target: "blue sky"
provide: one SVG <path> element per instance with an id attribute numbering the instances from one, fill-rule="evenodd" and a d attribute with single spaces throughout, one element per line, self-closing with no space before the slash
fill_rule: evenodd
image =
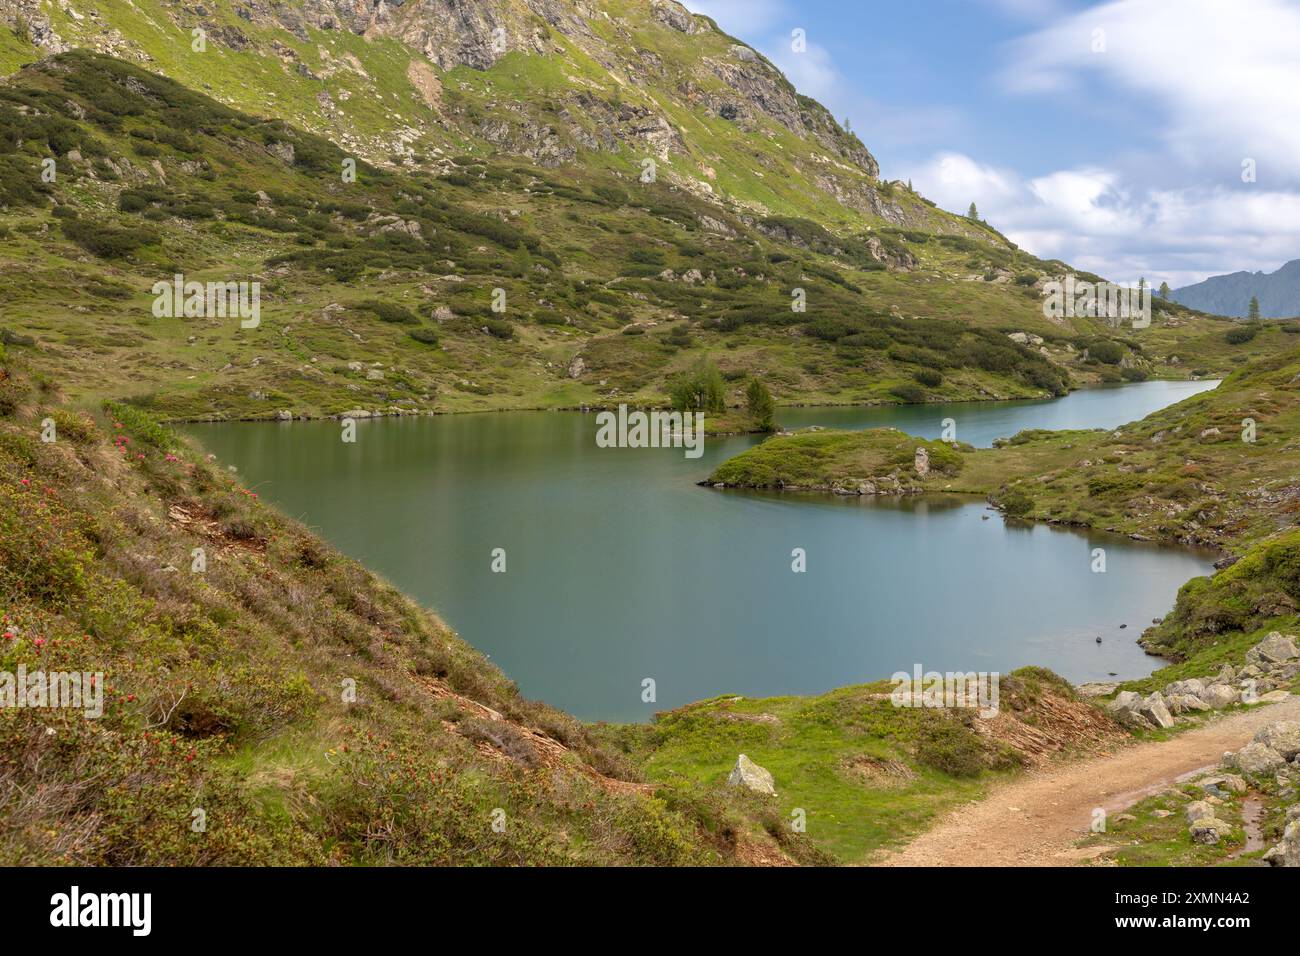
<path id="1" fill-rule="evenodd" d="M 762 51 L 805 93 L 822 101 L 851 126 L 881 163 L 883 178 L 908 180 L 943 207 L 962 212 L 974 200 L 984 216 L 1027 250 L 1123 281 L 1168 281 L 1174 287 L 1238 269 L 1270 271 L 1300 255 L 1300 0 L 1117 0 L 1103 4 L 1069 0 L 917 0 L 901 4 L 848 0 L 684 0 L 690 9 L 713 16 L 721 28 Z M 792 50 L 791 30 L 805 30 L 807 51 Z M 1243 163 L 1253 162 L 1254 182 L 1243 181 Z"/>

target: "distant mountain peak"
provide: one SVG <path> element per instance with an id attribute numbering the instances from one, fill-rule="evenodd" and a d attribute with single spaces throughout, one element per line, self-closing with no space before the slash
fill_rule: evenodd
<path id="1" fill-rule="evenodd" d="M 1247 317 L 1251 298 L 1258 298 L 1261 318 L 1287 318 L 1300 316 L 1300 258 L 1287 262 L 1272 273 L 1240 271 L 1211 277 L 1201 282 L 1171 291 L 1170 298 L 1183 305 L 1213 314 L 1236 317 Z"/>

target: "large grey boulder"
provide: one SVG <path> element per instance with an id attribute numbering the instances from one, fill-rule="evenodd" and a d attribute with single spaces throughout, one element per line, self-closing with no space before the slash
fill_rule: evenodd
<path id="1" fill-rule="evenodd" d="M 774 780 L 772 775 L 769 771 L 753 762 L 745 754 L 740 754 L 727 782 L 731 786 L 742 786 L 754 792 L 770 795 L 775 795 Z"/>
<path id="2" fill-rule="evenodd" d="M 1254 742 L 1263 744 L 1275 751 L 1284 760 L 1290 760 L 1300 753 L 1300 722 L 1284 720 L 1272 723 L 1260 729 L 1253 738 Z"/>
<path id="3" fill-rule="evenodd" d="M 1173 714 L 1178 715 L 1190 712 L 1210 710 L 1210 706 L 1195 694 L 1187 693 L 1168 697 L 1167 702 L 1170 710 Z"/>
<path id="4" fill-rule="evenodd" d="M 1204 800 L 1197 800 L 1188 805 L 1185 809 L 1185 817 L 1189 825 L 1202 818 L 1212 818 L 1214 815 L 1214 808 L 1211 804 Z"/>
<path id="5" fill-rule="evenodd" d="M 1263 743 L 1253 742 L 1224 758 L 1228 766 L 1234 767 L 1250 777 L 1270 773 L 1285 765 L 1285 761 L 1278 752 Z"/>
<path id="6" fill-rule="evenodd" d="M 1206 684 L 1202 679 L 1194 678 L 1169 683 L 1164 689 L 1165 696 L 1192 695 L 1199 697 L 1204 691 Z"/>
<path id="7" fill-rule="evenodd" d="M 1264 640 L 1246 652 L 1245 659 L 1248 664 L 1279 664 L 1300 658 L 1300 651 L 1297 647 L 1294 639 L 1275 631 L 1269 634 Z"/>
<path id="8" fill-rule="evenodd" d="M 1282 840 L 1267 852 L 1263 858 L 1273 866 L 1290 867 L 1300 867 L 1300 819 L 1291 818 L 1291 814 L 1287 813 L 1291 821 L 1287 824 Z"/>
<path id="9" fill-rule="evenodd" d="M 1235 703 L 1239 698 L 1239 691 L 1223 683 L 1215 683 L 1206 687 L 1199 696 L 1206 704 L 1215 709 L 1223 709 Z"/>
<path id="10" fill-rule="evenodd" d="M 1141 701 L 1137 712 L 1156 727 L 1167 729 L 1174 726 L 1175 722 L 1161 693 L 1157 690 Z"/>
<path id="11" fill-rule="evenodd" d="M 1142 698 L 1136 693 L 1132 691 L 1121 691 L 1107 707 L 1112 713 L 1124 711 L 1136 711 L 1141 703 Z"/>
<path id="12" fill-rule="evenodd" d="M 1149 729 L 1154 725 L 1139 712 L 1143 704 L 1143 697 L 1131 691 L 1122 691 L 1106 706 L 1110 713 L 1118 722 L 1128 727 L 1138 729 Z"/>

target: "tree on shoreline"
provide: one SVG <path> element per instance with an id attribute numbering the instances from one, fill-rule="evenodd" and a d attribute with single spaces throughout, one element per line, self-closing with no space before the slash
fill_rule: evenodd
<path id="1" fill-rule="evenodd" d="M 763 382 L 756 378 L 751 378 L 746 391 L 748 411 L 757 429 L 764 432 L 770 432 L 775 430 L 775 403 L 769 390 Z"/>

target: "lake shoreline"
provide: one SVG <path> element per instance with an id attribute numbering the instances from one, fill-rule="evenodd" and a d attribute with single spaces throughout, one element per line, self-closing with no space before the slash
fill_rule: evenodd
<path id="1" fill-rule="evenodd" d="M 367 419 L 382 418 L 416 418 L 482 415 L 531 412 L 574 412 L 586 414 L 616 409 L 621 405 L 640 410 L 667 410 L 670 405 L 627 401 L 618 403 L 551 406 L 527 405 L 482 409 L 400 409 L 396 408 L 369 410 L 360 408 L 331 414 L 292 413 L 286 418 L 280 417 L 279 410 L 265 415 L 225 417 L 215 416 L 160 418 L 162 425 L 181 425 L 237 423 L 300 422 L 338 420 L 347 417 Z M 1138 382 L 1092 383 L 1072 388 L 1063 396 L 1016 397 L 946 398 L 922 402 L 777 402 L 777 409 L 854 409 L 919 408 L 938 405 L 1046 402 L 1057 401 L 1079 392 L 1119 388 L 1144 383 Z M 1219 381 L 1223 379 L 1173 378 L 1154 376 L 1144 381 L 1173 383 Z M 755 434 L 760 432 L 725 432 L 724 435 Z M 744 405 L 727 406 L 732 410 L 744 410 Z"/>

